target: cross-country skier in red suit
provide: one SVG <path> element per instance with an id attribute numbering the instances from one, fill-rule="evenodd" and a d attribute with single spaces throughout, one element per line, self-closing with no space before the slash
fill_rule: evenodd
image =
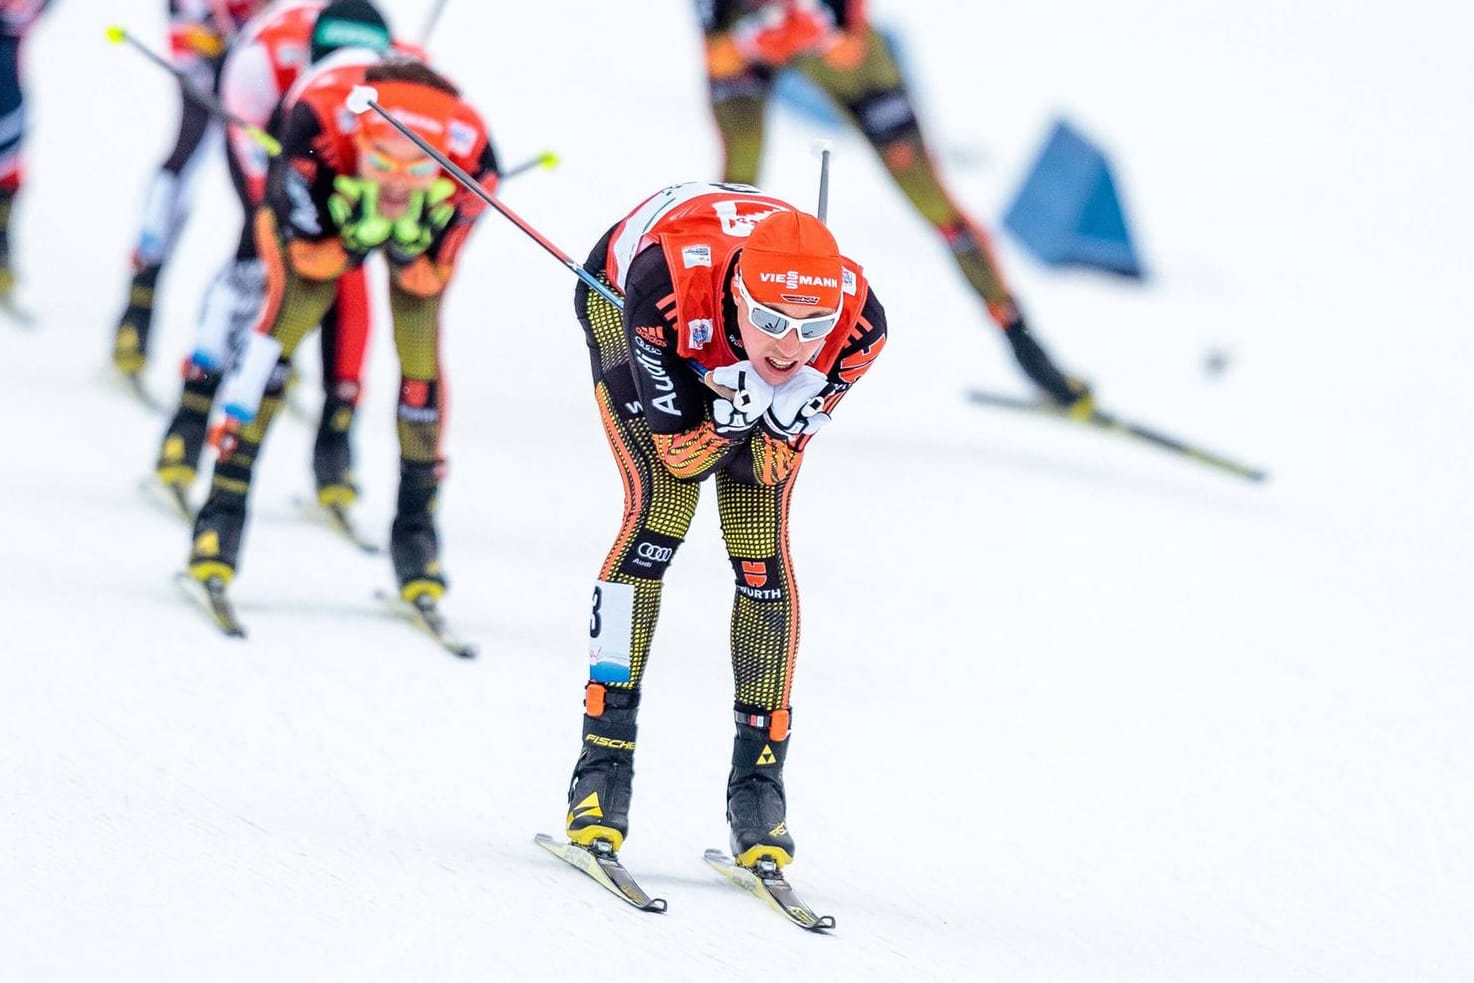
<path id="1" fill-rule="evenodd" d="M 788 546 L 788 516 L 795 480 L 811 439 L 882 350 L 887 336 L 884 312 L 858 264 L 843 255 L 821 221 L 749 186 L 694 183 L 669 187 L 645 202 L 602 237 L 585 264 L 625 298 L 623 312 L 581 283 L 574 304 L 587 336 L 596 398 L 605 432 L 625 485 L 624 521 L 596 582 L 590 625 L 590 678 L 586 688 L 582 746 L 570 787 L 566 830 L 576 844 L 618 850 L 628 831 L 637 711 L 664 575 L 687 532 L 704 479 L 712 478 L 734 583 L 730 638 L 736 727 L 726 801 L 734 857 L 748 867 L 765 857 L 786 865 L 795 850 L 787 825 L 783 772 L 792 720 L 790 700 L 799 636 L 799 605 Z"/>
<path id="2" fill-rule="evenodd" d="M 156 465 L 157 476 L 183 500 L 194 480 L 216 394 L 236 350 L 257 318 L 266 290 L 266 270 L 257 250 L 254 213 L 264 200 L 270 158 L 267 151 L 240 126 L 227 126 L 227 154 L 230 170 L 245 216 L 236 253 L 212 281 L 206 295 L 193 349 L 183 366 L 184 381 L 179 406 L 163 438 Z M 389 27 L 375 5 L 363 0 L 279 0 L 247 23 L 232 43 L 220 75 L 219 96 L 223 106 L 237 118 L 278 136 L 290 107 L 286 97 L 303 72 L 344 47 L 382 53 L 391 43 Z M 338 295 L 323 319 L 321 337 L 325 399 L 312 459 L 320 503 L 343 508 L 357 499 L 352 475 L 349 434 L 360 391 L 360 378 L 370 319 L 363 270 L 355 267 L 338 280 Z"/>
<path id="3" fill-rule="evenodd" d="M 379 104 L 491 191 L 497 183 L 497 163 L 484 122 L 449 80 L 420 61 L 351 48 L 332 53 L 299 80 L 287 98 L 291 108 L 283 129 L 282 153 L 270 170 L 265 205 L 256 214 L 256 242 L 267 267 L 267 296 L 262 312 L 219 396 L 225 411 L 209 497 L 197 515 L 188 573 L 207 587 L 229 582 L 238 566 L 250 484 L 265 434 L 280 404 L 289 361 L 297 345 L 317 326 L 337 295 L 338 284 L 374 250 L 381 250 L 388 268 L 388 303 L 401 370 L 397 422 L 401 455 L 397 508 L 390 534 L 390 553 L 402 599 L 413 604 L 436 602 L 446 589 L 433 510 L 445 468 L 440 446 L 446 398 L 440 347 L 440 309 L 461 248 L 485 206 L 478 197 L 449 181 L 438 163 L 377 115 L 354 115 L 345 103 L 355 86 L 367 84 L 379 92 Z"/>

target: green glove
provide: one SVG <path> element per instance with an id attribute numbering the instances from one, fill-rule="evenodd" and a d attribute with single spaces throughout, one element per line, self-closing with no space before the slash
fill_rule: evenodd
<path id="1" fill-rule="evenodd" d="M 330 216 L 338 226 L 345 247 L 352 252 L 364 253 L 384 243 L 392 234 L 394 223 L 380 215 L 378 211 L 379 186 L 376 182 L 340 175 L 333 180 L 334 193 L 329 196 L 327 204 Z"/>
<path id="2" fill-rule="evenodd" d="M 456 212 L 449 200 L 456 192 L 455 182 L 445 178 L 439 178 L 425 191 L 416 191 L 412 194 L 405 214 L 393 222 L 391 252 L 392 258 L 405 263 L 423 254 L 433 243 L 437 235 L 447 227 Z"/>

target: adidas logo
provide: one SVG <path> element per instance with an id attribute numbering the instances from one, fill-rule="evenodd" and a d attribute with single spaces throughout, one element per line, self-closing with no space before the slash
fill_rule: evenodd
<path id="1" fill-rule="evenodd" d="M 636 325 L 634 330 L 638 336 L 654 346 L 665 348 L 667 344 L 662 327 L 652 325 Z"/>

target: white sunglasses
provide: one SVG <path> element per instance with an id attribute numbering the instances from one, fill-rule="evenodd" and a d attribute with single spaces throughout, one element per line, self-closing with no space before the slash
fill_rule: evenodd
<path id="1" fill-rule="evenodd" d="M 840 308 L 831 313 L 805 318 L 797 318 L 781 313 L 754 300 L 747 289 L 739 272 L 733 278 L 736 289 L 747 305 L 750 320 L 757 329 L 774 338 L 783 338 L 792 328 L 797 330 L 801 341 L 806 342 L 823 338 L 837 325 L 842 309 L 842 296 Z"/>

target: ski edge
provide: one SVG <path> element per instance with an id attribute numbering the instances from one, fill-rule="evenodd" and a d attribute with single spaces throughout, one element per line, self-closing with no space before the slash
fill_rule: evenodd
<path id="1" fill-rule="evenodd" d="M 192 600 L 218 630 L 227 637 L 245 639 L 248 632 L 236 615 L 233 606 L 224 592 L 224 584 L 216 578 L 204 583 L 194 578 L 187 571 L 177 571 L 173 577 L 174 582 L 185 596 Z"/>
<path id="2" fill-rule="evenodd" d="M 351 545 L 367 555 L 379 555 L 383 553 L 383 547 L 361 533 L 349 515 L 345 507 L 339 504 L 326 505 L 305 497 L 294 497 L 293 502 L 301 514 L 310 521 L 323 523 L 333 532 L 337 534 Z"/>
<path id="3" fill-rule="evenodd" d="M 182 487 L 164 482 L 155 475 L 150 475 L 140 479 L 138 485 L 139 491 L 154 504 L 171 515 L 192 525 L 196 518 L 196 511 L 190 506 L 187 492 Z"/>
<path id="4" fill-rule="evenodd" d="M 409 603 L 397 595 L 381 589 L 375 591 L 374 598 L 393 614 L 404 619 L 451 654 L 462 659 L 470 660 L 478 657 L 480 649 L 473 643 L 464 641 L 450 632 L 438 607 L 432 603 L 424 606 Z"/>
<path id="5" fill-rule="evenodd" d="M 641 888 L 634 877 L 612 853 L 607 859 L 602 859 L 586 848 L 567 841 L 561 841 L 547 834 L 537 833 L 533 841 L 564 862 L 585 874 L 617 897 L 638 910 L 659 913 L 667 912 L 667 903 L 665 899 L 651 896 Z"/>
<path id="6" fill-rule="evenodd" d="M 764 902 L 800 928 L 820 934 L 837 926 L 833 916 L 818 914 L 804 901 L 780 873 L 776 878 L 765 878 L 749 868 L 740 866 L 725 852 L 714 848 L 705 850 L 704 861 L 731 883 Z"/>

